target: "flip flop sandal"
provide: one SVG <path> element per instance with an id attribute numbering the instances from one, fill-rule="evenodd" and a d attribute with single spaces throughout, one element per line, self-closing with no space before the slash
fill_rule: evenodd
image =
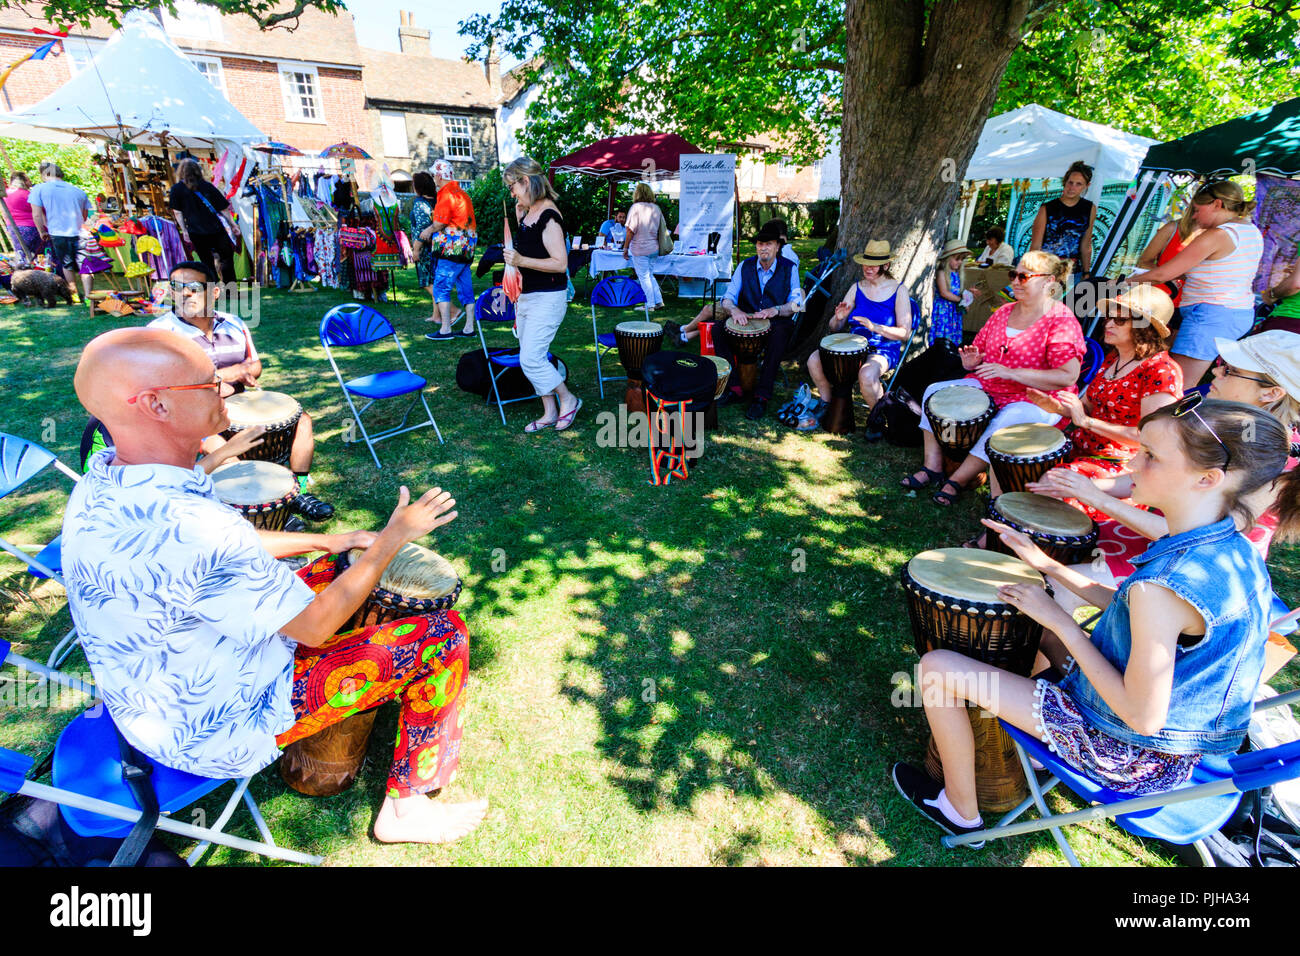
<path id="1" fill-rule="evenodd" d="M 905 489 L 911 491 L 918 491 L 931 485 L 935 482 L 943 479 L 944 475 L 942 471 L 929 469 L 923 466 L 920 470 L 926 474 L 927 480 L 923 482 L 916 479 L 915 475 L 911 474 L 904 477 L 902 484 Z"/>
<path id="2" fill-rule="evenodd" d="M 579 397 L 576 405 L 569 413 L 560 416 L 554 424 L 557 431 L 563 431 L 568 429 L 572 424 L 577 413 L 582 408 L 583 402 Z"/>
<path id="3" fill-rule="evenodd" d="M 548 422 L 544 422 L 540 420 L 535 420 L 527 425 L 524 430 L 525 434 L 533 434 L 550 427 L 555 427 L 557 421 L 553 420 Z"/>
<path id="4" fill-rule="evenodd" d="M 945 480 L 941 489 L 932 495 L 932 500 L 937 504 L 944 507 L 949 507 L 959 499 L 965 487 L 949 478 Z M 950 493 L 946 489 L 951 486 L 956 490 Z"/>

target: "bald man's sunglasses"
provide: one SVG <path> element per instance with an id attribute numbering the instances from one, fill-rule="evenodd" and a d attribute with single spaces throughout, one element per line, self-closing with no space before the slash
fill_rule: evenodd
<path id="1" fill-rule="evenodd" d="M 174 390 L 179 391 L 214 388 L 219 390 L 225 383 L 218 377 L 213 381 L 195 384 L 174 386 L 154 386 L 139 392 L 127 399 L 127 404 L 134 404 L 138 402 L 139 397 L 147 392 L 152 391 Z"/>

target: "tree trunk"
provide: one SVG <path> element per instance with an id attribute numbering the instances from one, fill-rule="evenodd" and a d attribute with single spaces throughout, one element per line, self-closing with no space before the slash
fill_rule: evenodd
<path id="1" fill-rule="evenodd" d="M 923 320 L 928 316 L 932 293 L 932 272 L 965 171 L 994 100 L 1002 74 L 1021 41 L 1031 9 L 1036 18 L 1054 4 L 1021 0 L 937 0 L 925 22 L 925 3 L 914 0 L 846 0 L 847 45 L 843 97 L 839 245 L 851 255 L 836 277 L 832 307 L 861 273 L 851 256 L 861 252 L 869 238 L 889 240 L 896 257 L 891 270 L 921 303 Z M 811 336 L 807 351 L 815 349 L 821 335 Z"/>

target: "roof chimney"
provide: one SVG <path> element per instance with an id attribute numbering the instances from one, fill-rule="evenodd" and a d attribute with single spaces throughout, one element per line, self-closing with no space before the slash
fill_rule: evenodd
<path id="1" fill-rule="evenodd" d="M 407 11 L 399 11 L 400 22 L 399 29 L 399 48 L 401 53 L 425 56 L 430 56 L 430 30 L 416 27 L 413 14 Z"/>
<path id="2" fill-rule="evenodd" d="M 487 44 L 486 58 L 484 66 L 486 79 L 491 91 L 496 94 L 500 94 L 502 90 L 500 76 L 500 57 L 495 48 L 495 36 L 489 36 Z"/>

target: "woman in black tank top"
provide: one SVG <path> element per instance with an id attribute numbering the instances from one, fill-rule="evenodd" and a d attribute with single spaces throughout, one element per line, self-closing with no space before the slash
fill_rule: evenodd
<path id="1" fill-rule="evenodd" d="M 548 359 L 549 347 L 567 310 L 567 281 L 568 257 L 563 221 L 554 201 L 557 197 L 540 164 L 528 157 L 521 157 L 507 166 L 503 176 L 519 213 L 519 225 L 513 249 L 504 251 L 505 264 L 519 268 L 522 279 L 522 293 L 515 305 L 516 324 L 520 345 L 520 367 L 542 400 L 543 416 L 527 425 L 524 431 L 531 434 L 553 426 L 557 431 L 569 428 L 582 402 L 568 390 L 561 375 Z"/>
<path id="2" fill-rule="evenodd" d="M 1090 272 L 1092 252 L 1091 239 L 1096 213 L 1095 203 L 1081 197 L 1091 183 L 1093 168 L 1078 160 L 1071 165 L 1064 178 L 1061 196 L 1043 204 L 1036 215 L 1033 226 L 1030 249 L 1049 252 L 1061 258 L 1072 260 L 1080 277 Z"/>

